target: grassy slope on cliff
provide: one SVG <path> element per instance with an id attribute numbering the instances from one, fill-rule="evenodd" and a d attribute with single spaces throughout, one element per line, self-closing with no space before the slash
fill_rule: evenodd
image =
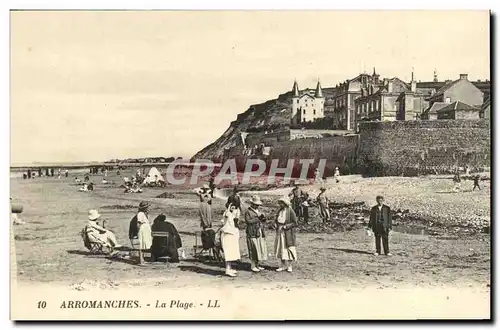
<path id="1" fill-rule="evenodd" d="M 290 122 L 291 114 L 291 104 L 290 93 L 282 95 L 277 99 L 270 100 L 263 103 L 250 106 L 248 110 L 238 115 L 237 119 L 231 123 L 229 128 L 217 140 L 201 150 L 192 157 L 195 159 L 213 159 L 221 157 L 225 148 L 229 148 L 237 145 L 241 142 L 240 133 L 246 132 L 250 129 L 263 131 L 277 126 L 288 127 Z"/>

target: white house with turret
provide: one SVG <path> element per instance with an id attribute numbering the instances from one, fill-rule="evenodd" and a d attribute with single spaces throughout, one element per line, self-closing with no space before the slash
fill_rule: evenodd
<path id="1" fill-rule="evenodd" d="M 292 91 L 292 116 L 291 123 L 294 125 L 304 122 L 311 122 L 316 119 L 324 117 L 324 107 L 325 99 L 322 91 L 320 82 L 318 82 L 315 90 L 308 89 L 300 91 L 297 83 L 295 80 Z"/>

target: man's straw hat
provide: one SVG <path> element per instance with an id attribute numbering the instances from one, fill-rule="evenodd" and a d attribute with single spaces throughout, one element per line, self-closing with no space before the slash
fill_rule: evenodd
<path id="1" fill-rule="evenodd" d="M 283 203 L 288 206 L 290 206 L 291 203 L 290 202 L 289 198 L 285 196 L 282 197 L 277 201 Z"/>
<path id="2" fill-rule="evenodd" d="M 250 201 L 251 204 L 256 205 L 261 205 L 263 204 L 259 196 L 252 196 L 252 197 Z"/>
<path id="3" fill-rule="evenodd" d="M 145 210 L 149 208 L 150 204 L 149 202 L 145 201 L 141 201 L 138 208 L 140 209 L 138 210 Z"/>
<path id="4" fill-rule="evenodd" d="M 89 220 L 94 221 L 96 220 L 101 216 L 97 210 L 90 210 L 88 214 L 88 216 Z"/>

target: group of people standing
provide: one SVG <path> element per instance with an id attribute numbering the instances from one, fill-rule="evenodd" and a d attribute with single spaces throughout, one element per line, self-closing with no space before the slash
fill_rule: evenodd
<path id="1" fill-rule="evenodd" d="M 292 207 L 296 215 L 300 220 L 304 220 L 305 224 L 309 222 L 309 208 L 312 203 L 310 196 L 301 189 L 297 182 L 295 182 L 294 187 L 288 196 L 290 199 Z M 329 200 L 325 193 L 327 188 L 321 186 L 319 195 L 316 198 L 316 202 L 319 208 L 320 212 L 320 217 L 325 224 L 330 218 L 329 204 Z"/>
<path id="2" fill-rule="evenodd" d="M 28 169 L 27 172 L 23 173 L 23 179 L 32 179 L 36 177 L 36 176 L 41 177 L 54 177 L 55 175 L 55 170 L 52 168 L 46 168 L 44 169 L 40 168 L 36 169 L 38 170 L 34 170 Z M 63 173 L 62 169 L 58 169 L 57 174 L 58 178 L 60 179 Z M 69 172 L 70 171 L 66 170 L 64 172 L 64 176 L 68 178 Z"/>
<path id="3" fill-rule="evenodd" d="M 461 185 L 462 181 L 462 178 L 460 173 L 457 169 L 453 177 L 454 186 L 454 190 L 455 192 L 460 191 L 461 193 L 462 189 Z M 478 174 L 477 174 L 472 177 L 473 183 L 473 187 L 472 191 L 475 191 L 476 189 L 481 190 L 479 183 L 482 177 Z M 468 170 L 466 174 L 467 176 L 468 174 Z"/>
<path id="4" fill-rule="evenodd" d="M 245 227 L 246 242 L 251 271 L 257 273 L 264 270 L 262 262 L 268 260 L 268 251 L 266 237 L 266 224 L 268 220 L 260 208 L 263 204 L 259 196 L 254 196 L 249 200 L 249 205 L 244 212 L 238 187 L 234 187 L 233 192 L 227 199 L 226 206 L 222 221 L 221 234 L 221 241 L 226 267 L 226 275 L 233 277 L 237 275 L 237 271 L 232 268 L 232 263 L 241 259 L 239 240 L 240 236 L 240 228 Z M 297 260 L 295 228 L 297 224 L 297 217 L 291 206 L 289 197 L 283 197 L 278 201 L 279 209 L 274 219 L 276 230 L 276 234 L 274 248 L 275 256 L 282 264 L 275 270 L 279 272 L 284 271 L 292 272 L 292 262 Z M 200 199 L 199 213 L 202 231 L 212 229 L 211 206 L 213 193 L 208 184 L 195 190 Z"/>
<path id="5" fill-rule="evenodd" d="M 226 275 L 232 277 L 237 276 L 237 272 L 233 267 L 233 262 L 241 260 L 240 245 L 240 229 L 244 229 L 248 254 L 250 261 L 250 270 L 256 274 L 266 269 L 262 264 L 269 257 L 266 231 L 267 225 L 270 221 L 274 221 L 275 234 L 273 254 L 280 262 L 277 272 L 292 272 L 292 265 L 297 259 L 296 228 L 298 224 L 298 217 L 295 210 L 299 187 L 296 186 L 290 195 L 292 199 L 287 195 L 278 200 L 278 212 L 269 220 L 261 209 L 263 204 L 259 196 L 255 195 L 250 198 L 248 206 L 244 210 L 238 187 L 234 188 L 225 205 L 226 209 L 223 215 L 220 239 L 225 261 Z M 173 262 L 179 262 L 179 250 L 182 246 L 182 241 L 175 227 L 167 221 L 165 216 L 161 214 L 156 218 L 152 227 L 148 216 L 150 206 L 148 202 L 143 201 L 139 204 L 138 211 L 130 223 L 129 238 L 138 240 L 137 248 L 139 252 L 139 264 L 144 265 L 144 251 L 150 250 L 154 260 L 159 256 L 169 256 Z M 390 256 L 389 247 L 389 234 L 392 229 L 392 220 L 390 207 L 384 204 L 383 196 L 376 196 L 377 204 L 371 210 L 368 228 L 375 236 L 376 255 L 380 255 L 383 247 L 384 254 Z M 97 210 L 90 210 L 86 232 L 92 240 L 113 248 L 120 247 L 113 232 L 106 228 L 105 221 L 101 226 L 98 222 L 100 215 Z M 199 198 L 199 208 L 200 224 L 202 231 L 212 230 L 212 206 L 213 192 L 208 184 L 194 190 Z M 326 189 L 322 188 L 319 197 L 321 213 L 328 213 L 328 200 L 324 194 Z M 169 239 L 154 237 L 154 231 L 168 232 Z"/>

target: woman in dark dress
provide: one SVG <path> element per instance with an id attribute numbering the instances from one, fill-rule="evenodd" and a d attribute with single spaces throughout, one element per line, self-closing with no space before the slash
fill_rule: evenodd
<path id="1" fill-rule="evenodd" d="M 246 226 L 246 236 L 248 251 L 248 255 L 251 262 L 251 270 L 254 272 L 259 272 L 265 269 L 260 266 L 260 262 L 267 260 L 268 255 L 267 248 L 266 237 L 264 228 L 264 224 L 266 220 L 264 214 L 258 208 L 263 204 L 258 196 L 253 196 L 250 201 L 250 205 L 247 209 L 244 215 Z"/>
<path id="2" fill-rule="evenodd" d="M 152 232 L 158 232 L 167 233 L 167 236 L 153 236 L 151 249 L 151 253 L 153 261 L 160 257 L 170 257 L 170 262 L 179 263 L 179 258 L 178 249 L 182 247 L 182 242 L 179 234 L 177 230 L 174 225 L 166 220 L 166 216 L 163 214 L 161 214 L 157 217 L 156 217 L 152 226 Z"/>

